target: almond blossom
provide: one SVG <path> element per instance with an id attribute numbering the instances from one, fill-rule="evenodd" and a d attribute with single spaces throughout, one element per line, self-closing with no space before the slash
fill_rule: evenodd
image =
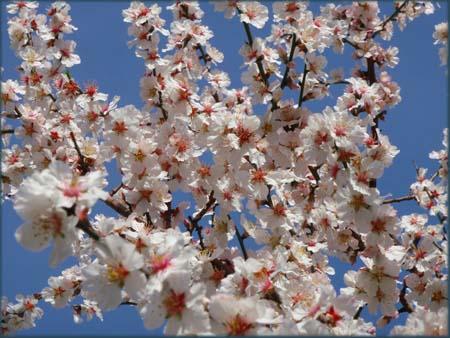
<path id="1" fill-rule="evenodd" d="M 85 83 L 76 78 L 70 68 L 83 66 L 76 42 L 66 37 L 77 30 L 70 15 L 71 5 L 61 1 L 46 5 L 42 12 L 37 2 L 16 1 L 7 5 L 9 42 L 18 59 L 19 80 L 6 79 L 1 83 L 2 163 L 2 200 L 11 204 L 23 222 L 15 231 L 15 239 L 26 249 L 36 252 L 52 247 L 49 264 L 53 267 L 73 256 L 74 265 L 49 278 L 47 285 L 30 296 L 17 295 L 15 302 L 2 297 L 0 326 L 4 335 L 34 327 L 43 314 L 39 301 L 57 308 L 71 307 L 75 323 L 102 317 L 120 306 L 134 307 L 147 329 L 163 328 L 166 335 L 375 335 L 384 325 L 393 322 L 391 334 L 447 334 L 448 289 L 447 232 L 448 132 L 445 128 L 441 149 L 430 149 L 428 156 L 436 168 L 417 167 L 406 196 L 394 197 L 378 182 L 399 157 L 394 137 L 384 132 L 403 97 L 393 69 L 402 63 L 402 54 L 392 38 L 410 22 L 439 9 L 432 2 L 398 1 L 388 13 L 376 1 L 316 5 L 293 1 L 266 3 L 233 0 L 211 3 L 212 8 L 242 27 L 242 45 L 236 52 L 242 56 L 241 87 L 221 68 L 229 53 L 215 47 L 214 31 L 205 24 L 208 4 L 192 1 L 178 1 L 163 6 L 133 1 L 121 12 L 128 29 L 130 53 L 142 60 L 142 73 L 137 85 L 142 104 L 123 105 L 119 96 L 109 97 L 94 80 Z M 448 25 L 444 22 L 434 25 L 434 39 L 442 65 L 446 65 Z M 332 69 L 334 54 L 353 70 Z M 416 208 L 399 208 L 397 203 L 409 202 Z M 343 279 L 345 287 L 336 287 Z"/>

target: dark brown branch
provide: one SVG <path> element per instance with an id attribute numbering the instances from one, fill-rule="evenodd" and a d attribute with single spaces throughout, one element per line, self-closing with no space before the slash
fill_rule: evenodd
<path id="1" fill-rule="evenodd" d="M 433 240 L 433 244 L 442 254 L 444 252 L 443 248 L 438 244 L 434 241 Z"/>
<path id="2" fill-rule="evenodd" d="M 77 224 L 76 227 L 78 228 L 87 234 L 88 236 L 96 241 L 98 241 L 100 237 L 90 223 L 89 220 L 86 215 L 86 217 L 84 219 L 80 219 Z"/>
<path id="3" fill-rule="evenodd" d="M 214 197 L 214 191 L 211 191 L 210 195 L 209 193 L 209 198 L 207 204 L 191 219 L 195 222 L 199 222 L 208 211 L 213 205 L 216 201 L 216 200 Z"/>
<path id="4" fill-rule="evenodd" d="M 430 177 L 430 181 L 434 181 L 439 175 L 439 172 L 441 168 L 442 170 L 442 166 L 439 166 L 438 170 Z"/>
<path id="5" fill-rule="evenodd" d="M 161 109 L 161 111 L 163 115 L 163 119 L 166 120 L 168 119 L 168 114 L 164 107 L 163 108 L 162 101 L 162 95 L 161 91 L 158 91 L 158 94 L 159 102 L 156 106 Z"/>
<path id="6" fill-rule="evenodd" d="M 343 40 L 343 42 L 348 44 L 354 48 L 357 49 L 359 49 L 359 46 L 356 44 L 352 42 L 346 38 L 343 38 L 342 42 Z"/>
<path id="7" fill-rule="evenodd" d="M 76 140 L 73 132 L 71 130 L 70 135 L 70 136 L 73 142 L 79 158 L 79 163 L 82 175 L 84 175 L 89 171 L 89 167 L 85 160 L 85 158 L 80 149 Z"/>
<path id="8" fill-rule="evenodd" d="M 323 85 L 330 86 L 330 85 L 345 84 L 349 84 L 351 83 L 345 80 L 341 80 L 332 82 L 327 82 L 319 80 L 319 83 Z"/>
<path id="9" fill-rule="evenodd" d="M 199 241 L 200 246 L 203 251 L 205 249 L 204 240 L 203 242 L 202 227 L 197 223 L 199 222 L 194 222 L 191 216 L 188 217 L 191 227 L 190 231 L 192 237 L 192 230 L 195 229 L 198 235 Z"/>
<path id="10" fill-rule="evenodd" d="M 402 9 L 406 6 L 409 1 L 407 0 L 402 3 L 388 18 L 384 20 L 381 26 L 381 29 L 378 30 L 374 32 L 371 36 L 372 40 L 374 38 L 385 29 L 385 26 L 391 21 L 395 20 L 398 15 L 399 14 L 400 14 Z"/>
<path id="11" fill-rule="evenodd" d="M 296 35 L 297 34 L 293 33 L 291 38 L 292 40 L 291 48 L 288 60 L 286 66 L 285 72 L 283 76 L 283 78 L 281 82 L 281 89 L 285 89 L 284 88 L 287 84 L 287 80 L 290 69 L 290 67 L 289 63 L 292 62 L 296 46 L 297 40 Z"/>
<path id="12" fill-rule="evenodd" d="M 166 202 L 167 210 L 161 213 L 162 216 L 166 227 L 169 228 L 171 224 L 173 211 L 172 206 L 172 201 Z M 169 193 L 171 193 L 170 190 Z"/>
<path id="13" fill-rule="evenodd" d="M 303 73 L 303 77 L 302 78 L 300 92 L 298 102 L 298 108 L 301 108 L 303 102 L 304 90 L 306 82 L 306 77 L 308 72 L 306 60 L 305 61 Z"/>
<path id="14" fill-rule="evenodd" d="M 203 47 L 199 44 L 195 47 L 200 51 L 201 56 L 198 57 L 203 60 L 205 63 L 205 64 L 209 61 L 211 61 L 211 57 L 204 51 Z"/>
<path id="15" fill-rule="evenodd" d="M 402 202 L 403 201 L 414 200 L 416 199 L 415 196 L 411 195 L 407 195 L 409 196 L 398 197 L 400 198 L 387 199 L 382 202 L 382 204 L 386 204 Z"/>
<path id="16" fill-rule="evenodd" d="M 22 114 L 17 106 L 16 107 L 15 105 L 14 110 L 18 116 L 18 117 L 22 117 Z"/>
<path id="17" fill-rule="evenodd" d="M 267 88 L 268 86 L 268 82 L 266 74 L 264 68 L 262 64 L 262 59 L 258 58 L 257 57 L 256 62 L 262 80 L 266 86 Z M 248 42 L 247 42 L 251 49 L 252 47 L 253 49 L 253 38 L 250 29 L 249 24 L 245 22 L 243 22 L 244 28 L 247 36 Z M 238 12 L 241 13 L 243 13 L 239 10 L 238 8 Z"/>
<path id="18" fill-rule="evenodd" d="M 318 173 L 318 168 L 319 170 L 320 166 L 315 167 L 313 166 L 308 166 L 308 168 L 312 174 L 317 184 L 320 180 L 320 177 Z"/>
<path id="19" fill-rule="evenodd" d="M 367 74 L 369 85 L 371 85 L 377 82 L 375 70 L 375 63 L 374 59 L 368 57 L 367 62 Z M 374 118 L 374 124 L 371 128 L 371 135 L 373 139 L 377 142 L 378 142 L 378 131 L 377 133 L 378 125 L 378 118 Z M 374 188 L 376 188 L 377 184 L 377 180 L 372 178 L 369 182 L 369 187 Z"/>
<path id="20" fill-rule="evenodd" d="M 242 236 L 239 231 L 238 227 L 235 224 L 235 230 L 238 241 L 244 258 L 246 261 L 248 258 L 248 256 L 244 242 L 244 240 Z"/>
<path id="21" fill-rule="evenodd" d="M 360 316 L 362 311 L 366 305 L 365 303 L 364 305 L 360 306 L 357 311 L 353 317 L 354 320 L 358 319 Z"/>
<path id="22" fill-rule="evenodd" d="M 102 200 L 103 202 L 114 210 L 118 213 L 124 217 L 127 217 L 131 215 L 131 211 L 127 205 L 123 202 L 119 201 L 121 200 L 114 199 L 111 197 L 110 197 L 105 200 Z"/>
<path id="23" fill-rule="evenodd" d="M 109 193 L 111 197 L 115 195 L 123 186 L 123 183 L 119 183 L 121 184 L 119 185 L 115 188 Z"/>
<path id="24" fill-rule="evenodd" d="M 257 67 L 262 81 L 268 90 L 269 85 L 268 80 L 267 74 L 266 74 L 262 63 L 263 57 L 258 57 L 256 60 Z M 243 23 L 247 38 L 247 44 L 251 47 L 249 48 L 253 48 L 253 37 L 250 28 L 249 24 L 245 22 L 243 22 Z M 271 110 L 273 111 L 278 108 L 278 104 L 272 97 L 271 102 L 271 106 L 272 104 Z M 242 12 L 237 6 L 237 10 L 239 14 L 242 14 Z"/>
<path id="25" fill-rule="evenodd" d="M 56 98 L 50 93 L 48 95 L 54 103 L 55 101 L 56 103 Z"/>
<path id="26" fill-rule="evenodd" d="M 402 305 L 402 307 L 399 311 L 411 313 L 413 310 L 409 304 L 405 296 L 406 296 L 407 285 L 406 284 L 405 280 L 403 280 L 403 286 L 399 296 L 399 300 Z"/>
<path id="27" fill-rule="evenodd" d="M 214 197 L 214 191 L 211 191 L 209 198 L 206 204 L 194 217 L 190 216 L 188 217 L 190 225 L 188 229 L 192 236 L 192 232 L 194 228 L 195 229 L 198 235 L 199 239 L 200 247 L 205 250 L 202 233 L 202 227 L 198 224 L 199 222 L 212 206 L 215 204 L 216 200 Z"/>
<path id="28" fill-rule="evenodd" d="M 159 102 L 156 104 L 154 105 L 160 109 L 163 115 L 163 119 L 166 120 L 168 119 L 168 113 L 164 107 L 163 108 L 162 92 L 158 90 L 158 96 Z M 152 72 L 153 76 L 157 77 L 156 70 L 154 68 Z"/>
<path id="29" fill-rule="evenodd" d="M 12 134 L 14 133 L 14 129 L 3 129 L 5 130 L 1 130 L 1 133 L 2 135 L 7 134 Z"/>

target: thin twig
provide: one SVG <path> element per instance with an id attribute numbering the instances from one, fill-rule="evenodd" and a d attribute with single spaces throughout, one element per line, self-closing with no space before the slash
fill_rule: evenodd
<path id="1" fill-rule="evenodd" d="M 211 191 L 210 195 L 209 193 L 209 198 L 207 203 L 206 204 L 192 219 L 194 222 L 199 222 L 202 218 L 208 211 L 213 205 L 216 201 L 216 200 L 214 197 L 214 191 Z"/>
<path id="2" fill-rule="evenodd" d="M 119 185 L 115 188 L 109 193 L 111 197 L 115 195 L 123 186 L 123 184 L 121 181 L 120 185 Z"/>
<path id="3" fill-rule="evenodd" d="M 371 36 L 372 40 L 374 38 L 385 29 L 385 26 L 391 21 L 395 20 L 398 15 L 401 11 L 407 4 L 409 1 L 407 0 L 400 5 L 387 19 L 385 19 L 381 25 L 381 29 L 378 30 L 374 32 Z"/>
<path id="4" fill-rule="evenodd" d="M 290 69 L 290 65 L 288 65 L 292 62 L 296 46 L 297 40 L 296 35 L 297 34 L 293 33 L 291 38 L 292 40 L 291 48 L 288 60 L 283 78 L 281 82 L 281 89 L 285 89 L 284 88 L 287 84 L 287 80 Z"/>
<path id="5" fill-rule="evenodd" d="M 407 195 L 409 196 L 398 197 L 400 198 L 387 199 L 382 202 L 382 204 L 387 204 L 396 203 L 404 201 L 412 200 L 416 200 L 415 196 L 411 195 Z"/>
<path id="6" fill-rule="evenodd" d="M 357 320 L 360 316 L 362 311 L 366 305 L 365 303 L 364 305 L 360 306 L 357 311 L 353 317 L 354 320 Z"/>
<path id="7" fill-rule="evenodd" d="M 367 58 L 367 75 L 369 83 L 370 86 L 375 83 L 377 82 L 375 70 L 375 63 L 374 59 L 370 58 Z M 378 143 L 378 131 L 377 133 L 379 119 L 378 118 L 374 118 L 374 124 L 371 128 L 371 135 L 374 140 Z M 372 178 L 369 182 L 369 187 L 374 188 L 378 187 L 377 186 L 377 180 Z"/>
<path id="8" fill-rule="evenodd" d="M 85 158 L 81 151 L 75 138 L 75 136 L 73 132 L 71 130 L 70 135 L 70 136 L 73 142 L 79 158 L 79 162 L 82 173 L 82 175 L 84 175 L 89 171 L 89 167 L 85 161 Z"/>
<path id="9" fill-rule="evenodd" d="M 407 285 L 406 284 L 405 280 L 403 280 L 403 286 L 399 296 L 399 300 L 402 305 L 402 307 L 399 311 L 411 313 L 413 310 L 409 304 L 405 296 L 406 296 Z"/>
<path id="10" fill-rule="evenodd" d="M 190 230 L 189 228 L 191 235 L 194 228 L 198 234 L 200 246 L 203 249 L 201 250 L 205 249 L 202 232 L 202 227 L 198 224 L 199 222 L 202 218 L 214 204 L 215 204 L 216 200 L 214 197 L 214 191 L 211 191 L 209 198 L 206 204 L 194 217 L 190 216 L 188 217 L 191 228 Z"/>
<path id="11" fill-rule="evenodd" d="M 352 42 L 346 38 L 343 38 L 342 40 L 343 42 L 348 44 L 354 48 L 357 49 L 359 49 L 359 46 L 356 44 Z"/>
<path id="12" fill-rule="evenodd" d="M 308 72 L 306 60 L 305 61 L 303 75 L 301 83 L 300 94 L 299 93 L 298 105 L 299 109 L 302 105 L 303 101 L 304 90 L 306 82 L 306 77 Z"/>
<path id="13" fill-rule="evenodd" d="M 265 72 L 262 62 L 263 58 L 258 57 L 256 60 L 257 67 L 262 81 L 263 83 L 266 87 L 268 91 L 272 94 L 269 90 L 269 86 L 267 74 Z M 243 22 L 244 29 L 246 33 L 247 39 L 247 44 L 251 47 L 249 48 L 253 48 L 253 37 L 250 28 L 249 24 L 245 22 Z M 276 101 L 275 101 L 272 96 L 271 103 L 272 106 L 271 109 L 273 111 L 278 108 L 278 105 Z M 237 10 L 239 14 L 242 14 L 242 11 L 237 6 Z"/>
<path id="14" fill-rule="evenodd" d="M 238 227 L 235 224 L 235 230 L 238 241 L 244 258 L 246 260 L 248 259 L 248 255 L 246 250 L 243 238 L 239 231 Z"/>
<path id="15" fill-rule="evenodd" d="M 16 107 L 15 105 L 14 110 L 18 116 L 18 117 L 22 117 L 22 114 L 17 106 Z"/>

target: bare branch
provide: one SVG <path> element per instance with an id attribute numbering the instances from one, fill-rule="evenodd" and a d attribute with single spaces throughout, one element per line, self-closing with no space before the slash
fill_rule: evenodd
<path id="1" fill-rule="evenodd" d="M 96 241 L 98 241 L 100 237 L 90 223 L 88 217 L 87 219 L 87 215 L 84 219 L 80 219 L 76 225 L 77 229 L 78 228 L 87 234 L 88 236 Z"/>
<path id="2" fill-rule="evenodd" d="M 285 72 L 283 78 L 281 82 L 281 89 L 285 89 L 284 88 L 287 84 L 287 80 L 290 69 L 289 63 L 292 62 L 296 46 L 297 40 L 296 35 L 297 34 L 293 33 L 291 38 L 292 40 L 291 48 L 288 60 L 286 65 Z"/>
<path id="3" fill-rule="evenodd" d="M 113 196 L 123 187 L 123 183 L 121 181 L 120 185 L 119 185 L 115 188 L 109 193 L 111 195 L 109 196 Z"/>
<path id="4" fill-rule="evenodd" d="M 409 196 L 398 197 L 400 198 L 387 199 L 382 202 L 382 204 L 387 204 L 396 203 L 404 201 L 412 200 L 416 200 L 415 196 L 411 195 L 407 195 Z"/>
<path id="5" fill-rule="evenodd" d="M 244 242 L 243 236 L 241 235 L 237 226 L 235 224 L 235 230 L 238 241 L 244 258 L 246 261 L 248 258 L 248 256 Z"/>
<path id="6" fill-rule="evenodd" d="M 131 215 L 131 211 L 127 205 L 123 202 L 119 200 L 110 197 L 105 200 L 102 200 L 103 202 L 114 210 L 118 213 L 124 217 L 127 217 Z"/>
<path id="7" fill-rule="evenodd" d="M 300 92 L 298 102 L 298 107 L 300 108 L 302 105 L 304 97 L 304 90 L 306 82 L 306 77 L 308 72 L 306 60 L 305 61 L 303 73 L 303 79 L 302 77 Z"/>
<path id="8" fill-rule="evenodd" d="M 188 217 L 191 228 L 189 230 L 192 235 L 193 228 L 194 229 L 196 230 L 198 235 L 201 248 L 203 249 L 205 248 L 203 240 L 202 232 L 202 228 L 198 223 L 213 205 L 215 204 L 216 200 L 214 197 L 214 191 L 211 191 L 209 198 L 206 204 L 194 217 L 190 216 Z"/>
<path id="9" fill-rule="evenodd" d="M 365 303 L 364 305 L 360 306 L 357 311 L 353 317 L 354 320 L 358 319 L 360 316 L 362 311 L 366 305 Z"/>
<path id="10" fill-rule="evenodd" d="M 70 135 L 70 136 L 74 144 L 76 150 L 79 157 L 79 162 L 82 174 L 83 175 L 84 175 L 89 171 L 89 167 L 85 160 L 85 158 L 80 149 L 76 140 L 73 132 L 71 130 Z"/>

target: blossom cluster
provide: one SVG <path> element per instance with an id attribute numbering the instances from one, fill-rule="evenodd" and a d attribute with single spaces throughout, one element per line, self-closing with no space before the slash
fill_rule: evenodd
<path id="1" fill-rule="evenodd" d="M 448 22 L 443 22 L 435 26 L 435 32 L 433 33 L 433 37 L 435 40 L 435 44 L 440 44 L 444 46 L 439 49 L 439 55 L 441 62 L 442 66 L 447 64 L 448 54 Z"/>
<path id="2" fill-rule="evenodd" d="M 231 88 L 230 76 L 218 67 L 225 57 L 210 41 L 214 33 L 201 21 L 205 13 L 195 1 L 178 1 L 166 7 L 172 14 L 172 22 L 167 26 L 160 6 L 134 2 L 122 12 L 136 56 L 144 60 L 145 71 L 139 83 L 143 107 L 119 106 L 119 96 L 110 100 L 95 84 L 79 85 L 69 69 L 81 62 L 74 41 L 63 38 L 74 31 L 67 2 L 54 2 L 43 15 L 38 13 L 38 3 L 20 1 L 7 5 L 10 43 L 20 60 L 20 81 L 10 80 L 1 83 L 2 121 L 2 198 L 11 201 L 24 222 L 16 231 L 16 239 L 23 247 L 36 252 L 52 245 L 50 265 L 55 266 L 70 256 L 77 257 L 77 264 L 48 280 L 48 286 L 31 296 L 17 296 L 16 304 L 2 298 L 2 334 L 32 327 L 44 313 L 37 305 L 40 300 L 60 309 L 71 305 L 76 323 L 122 306 L 133 306 L 148 329 L 163 327 L 166 335 L 371 335 L 406 311 L 407 323 L 393 327 L 392 334 L 447 334 L 447 206 L 448 146 L 446 129 L 442 149 L 430 154 L 440 168 L 433 174 L 420 167 L 407 197 L 387 199 L 376 185 L 400 151 L 378 127 L 388 119 L 389 111 L 401 101 L 400 88 L 388 71 L 399 63 L 398 47 L 384 45 L 393 37 L 395 22 L 402 31 L 410 20 L 435 12 L 432 2 L 412 1 L 397 2 L 391 15 L 382 16 L 376 1 L 323 5 L 315 15 L 306 2 L 273 2 L 272 7 L 253 1 L 214 1 L 214 9 L 241 23 L 247 40 L 239 51 L 243 58 L 242 88 Z M 340 70 L 328 70 L 325 52 L 343 53 L 345 47 L 352 50 L 356 66 L 346 78 Z M 336 291 L 329 256 L 359 267 L 344 274 L 345 287 Z M 314 112 L 307 108 L 308 102 L 325 98 L 335 86 L 344 88 L 333 105 Z M 393 203 L 414 200 L 423 213 L 399 215 Z M 447 23 L 437 25 L 433 38 L 447 48 Z M 114 218 L 91 212 L 98 202 L 117 212 Z M 264 38 L 254 37 L 254 30 L 262 28 L 271 20 L 271 34 Z M 120 184 L 108 192 L 108 179 L 120 172 Z M 375 324 L 363 318 L 366 311 L 380 316 Z M 181 192 L 192 197 L 178 203 L 175 196 Z M 444 61 L 446 49 L 438 52 Z"/>

